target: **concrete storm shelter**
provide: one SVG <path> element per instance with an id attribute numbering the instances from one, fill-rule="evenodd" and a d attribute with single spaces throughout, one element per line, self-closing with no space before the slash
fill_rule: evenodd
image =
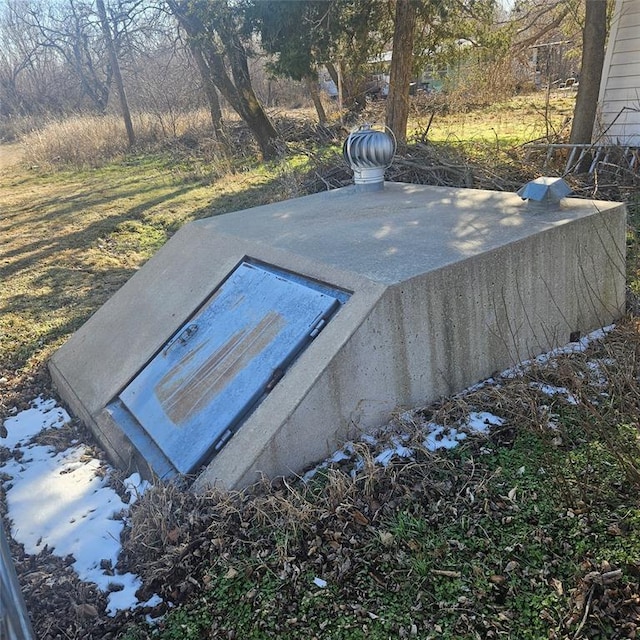
<path id="1" fill-rule="evenodd" d="M 193 222 L 185 226 L 53 356 L 49 367 L 60 394 L 120 466 L 166 477 L 192 475 L 196 491 L 215 483 L 237 488 L 264 476 L 299 473 L 353 437 L 384 424 L 397 408 L 419 405 L 457 391 L 515 363 L 565 343 L 573 336 L 611 323 L 625 312 L 625 209 L 622 204 L 566 198 L 535 203 L 509 193 L 386 182 L 383 190 L 366 191 L 353 186 Z"/>

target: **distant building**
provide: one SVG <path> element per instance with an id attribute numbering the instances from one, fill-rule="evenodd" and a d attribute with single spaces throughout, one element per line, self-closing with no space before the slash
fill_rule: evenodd
<path id="1" fill-rule="evenodd" d="M 576 74 L 574 70 L 575 61 L 568 54 L 574 46 L 573 40 L 557 40 L 551 42 L 537 43 L 530 47 L 531 55 L 529 60 L 530 70 L 535 88 L 542 89 L 549 87 L 557 89 L 566 87 L 568 79 L 571 85 L 575 84 Z"/>

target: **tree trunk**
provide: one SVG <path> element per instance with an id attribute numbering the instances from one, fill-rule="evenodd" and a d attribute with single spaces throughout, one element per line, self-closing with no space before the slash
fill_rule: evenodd
<path id="1" fill-rule="evenodd" d="M 387 98 L 386 113 L 386 125 L 393 133 L 400 148 L 406 146 L 406 134 L 410 103 L 410 84 L 412 76 L 412 66 L 414 35 L 417 16 L 416 6 L 413 0 L 396 0 L 395 18 L 392 57 L 390 69 L 389 94 Z"/>
<path id="2" fill-rule="evenodd" d="M 245 90 L 240 89 L 241 96 L 241 116 L 252 132 L 260 148 L 263 159 L 268 160 L 276 158 L 280 153 L 277 140 L 278 135 L 254 93 L 252 87 L 243 89 Z"/>
<path id="3" fill-rule="evenodd" d="M 207 98 L 213 127 L 216 140 L 227 147 L 229 142 L 226 134 L 218 93 L 216 87 L 213 83 L 208 72 L 207 65 L 200 49 L 192 43 L 190 43 L 190 49 L 193 57 L 199 70 L 203 85 L 203 89 Z"/>
<path id="4" fill-rule="evenodd" d="M 260 148 L 263 158 L 267 160 L 278 156 L 280 151 L 278 145 L 278 134 L 265 112 L 253 89 L 249 72 L 247 54 L 235 24 L 229 19 L 223 21 L 223 26 L 218 32 L 226 48 L 235 87 L 239 100 L 240 114 L 251 130 Z"/>
<path id="5" fill-rule="evenodd" d="M 605 53 L 606 25 L 606 0 L 586 0 L 585 24 L 583 34 L 583 51 L 579 85 L 570 137 L 570 144 L 589 144 L 592 140 L 593 130 L 597 111 L 600 83 Z"/>
<path id="6" fill-rule="evenodd" d="M 190 39 L 190 46 L 198 51 L 202 59 L 199 68 L 202 75 L 204 84 L 213 83 L 250 129 L 259 146 L 262 156 L 266 160 L 272 159 L 279 154 L 278 135 L 253 91 L 247 61 L 247 54 L 226 2 L 197 4 L 183 0 L 167 0 L 170 9 Z M 227 72 L 226 61 L 231 71 L 231 78 Z"/>
<path id="7" fill-rule="evenodd" d="M 343 106 L 343 98 L 342 75 L 340 71 L 335 66 L 331 61 L 326 61 L 325 66 L 337 90 L 337 101 L 341 126 L 344 122 Z"/>
<path id="8" fill-rule="evenodd" d="M 338 68 L 331 62 L 326 62 L 325 66 L 336 86 L 338 90 L 338 97 L 340 112 L 345 109 L 353 116 L 357 115 L 365 109 L 366 105 L 366 100 L 365 83 L 363 79 L 356 78 L 343 72 L 343 66 L 339 61 Z"/>
<path id="9" fill-rule="evenodd" d="M 135 143 L 135 136 L 130 112 L 128 103 L 120 70 L 115 44 L 112 37 L 103 0 L 96 0 L 96 4 L 99 18 L 106 44 L 119 97 L 122 114 L 127 134 L 129 146 L 132 147 Z"/>
<path id="10" fill-rule="evenodd" d="M 304 80 L 305 84 L 314 104 L 317 113 L 318 119 L 320 125 L 326 125 L 327 117 L 322 103 L 317 79 L 310 76 L 307 76 Z"/>

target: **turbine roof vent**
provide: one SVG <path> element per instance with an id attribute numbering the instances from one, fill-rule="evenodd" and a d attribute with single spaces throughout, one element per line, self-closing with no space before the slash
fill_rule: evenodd
<path id="1" fill-rule="evenodd" d="M 384 189 L 384 171 L 390 166 L 396 151 L 396 142 L 391 132 L 375 130 L 368 124 L 364 124 L 350 134 L 343 144 L 343 156 L 354 172 L 354 184 L 361 190 L 372 191 Z"/>

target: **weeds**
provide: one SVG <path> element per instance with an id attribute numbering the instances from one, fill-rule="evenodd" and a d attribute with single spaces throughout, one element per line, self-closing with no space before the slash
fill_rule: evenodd
<path id="1" fill-rule="evenodd" d="M 116 116 L 77 115 L 79 116 L 47 122 L 21 138 L 25 148 L 27 161 L 33 165 L 48 168 L 59 166 L 81 169 L 102 166 L 107 163 L 124 158 L 129 151 L 123 120 Z M 135 114 L 134 123 L 138 149 L 148 149 L 164 140 L 182 141 L 183 148 L 188 148 L 193 140 L 208 138 L 208 125 L 205 112 L 193 112 L 174 117 L 169 129 L 162 120 L 150 114 L 141 113 Z M 211 155 L 210 147 L 207 155 Z"/>
<path id="2" fill-rule="evenodd" d="M 629 468 L 638 468 L 637 427 L 629 421 L 635 406 L 619 400 L 617 392 L 629 393 L 628 367 L 633 365 L 635 350 L 624 325 L 585 352 L 568 353 L 543 364 L 536 362 L 489 385 L 401 417 L 403 426 L 414 430 L 403 443 L 414 452 L 409 460 L 392 459 L 385 468 L 374 460 L 395 436 L 392 429 L 375 444 L 357 443 L 348 459 L 332 464 L 307 483 L 292 482 L 273 487 L 264 485 L 234 496 L 231 508 L 226 498 L 202 498 L 182 528 L 196 545 L 201 529 L 220 550 L 206 562 L 181 567 L 180 574 L 206 586 L 195 600 L 189 598 L 153 632 L 154 637 L 171 637 L 183 623 L 185 610 L 192 625 L 200 620 L 199 607 L 207 607 L 209 628 L 200 627 L 201 637 L 300 637 L 373 638 L 402 637 L 475 638 L 501 634 L 521 638 L 573 638 L 620 634 L 631 619 L 621 620 L 608 609 L 610 602 L 638 600 L 636 575 L 640 574 L 640 509 L 634 496 L 640 488 Z M 505 422 L 488 437 L 468 437 L 455 449 L 436 454 L 422 447 L 426 425 L 434 421 L 457 427 L 470 411 L 497 411 Z M 154 589 L 173 582 L 175 570 L 170 544 L 164 558 L 148 561 L 145 580 Z M 148 533 L 157 519 L 145 504 L 154 494 L 134 505 L 135 527 Z M 231 620 L 226 612 L 238 610 L 241 614 Z M 569 394 L 581 394 L 576 404 Z"/>
<path id="3" fill-rule="evenodd" d="M 343 460 L 320 469 L 310 481 L 266 482 L 240 493 L 215 492 L 197 497 L 170 485 L 156 485 L 132 506 L 121 566 L 134 566 L 143 575 L 142 599 L 158 592 L 169 605 L 149 613 L 164 616 L 151 626 L 126 616 L 116 621 L 122 638 L 335 638 L 344 639 L 404 637 L 455 639 L 494 637 L 568 639 L 634 637 L 640 615 L 640 537 L 638 416 L 640 397 L 637 356 L 638 326 L 633 317 L 585 351 L 572 350 L 547 362 L 535 361 L 481 387 L 398 416 L 376 443 L 355 442 Z M 0 408 L 6 411 L 26 378 L 32 376 L 53 348 L 100 304 L 185 221 L 282 197 L 284 179 L 293 193 L 309 189 L 309 180 L 328 181 L 322 167 L 335 166 L 335 150 L 299 156 L 279 164 L 259 168 L 249 157 L 228 162 L 221 181 L 215 164 L 175 143 L 178 158 L 161 152 L 146 156 L 125 155 L 122 162 L 74 174 L 66 171 L 11 175 L 0 194 L 9 212 L 0 222 L 3 235 L 0 360 L 5 379 Z M 459 430 L 467 436 L 456 449 L 433 452 L 425 444 L 430 422 Z M 503 421 L 486 437 L 465 432 L 466 417 L 473 413 L 492 412 Z M 636 234 L 630 228 L 630 289 L 637 289 Z M 399 442 L 412 454 L 379 463 L 380 453 Z M 490 183 L 501 177 L 495 166 L 479 172 L 467 157 L 463 166 Z M 506 178 L 514 183 L 528 170 L 518 166 Z M 437 174 L 441 180 L 459 177 L 459 171 Z"/>

